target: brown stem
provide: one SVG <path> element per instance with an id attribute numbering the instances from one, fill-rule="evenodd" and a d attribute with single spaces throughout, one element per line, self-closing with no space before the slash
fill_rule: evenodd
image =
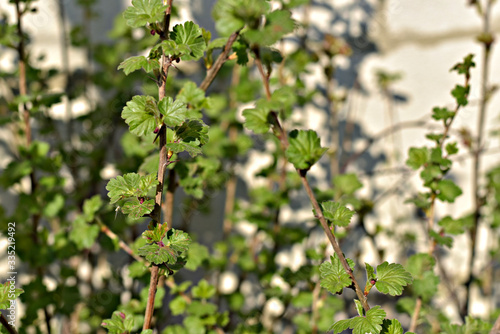
<path id="1" fill-rule="evenodd" d="M 155 208 L 152 214 L 153 224 L 157 224 L 161 223 L 162 209 L 162 201 L 166 168 L 169 162 L 169 157 L 167 157 L 166 138 L 166 126 L 161 126 L 159 133 L 159 145 L 160 151 L 159 155 L 158 176 L 157 175 L 159 183 L 156 190 L 155 203 Z M 158 284 L 159 276 L 159 267 L 156 265 L 151 265 L 151 271 L 150 284 L 148 294 L 148 298 L 146 306 L 143 330 L 150 329 L 154 310 L 154 302 Z M 159 101 L 165 97 L 166 93 L 166 82 L 168 75 L 168 71 L 171 65 L 171 59 L 164 54 L 163 53 L 162 58 L 161 74 L 159 80 L 158 89 Z M 161 38 L 166 40 L 168 37 L 168 33 L 173 0 L 168 0 L 165 13 L 163 34 Z M 169 217 L 168 223 L 171 227 L 171 218 Z"/>
<path id="2" fill-rule="evenodd" d="M 500 334 L 500 314 L 493 326 L 489 334 Z"/>
<path id="3" fill-rule="evenodd" d="M 0 322 L 8 332 L 10 334 L 18 334 L 18 333 L 15 328 L 10 325 L 8 321 L 3 314 L 0 314 Z"/>
<path id="4" fill-rule="evenodd" d="M 203 81 L 200 85 L 200 89 L 206 91 L 213 81 L 222 66 L 228 58 L 229 53 L 231 50 L 233 44 L 236 40 L 239 35 L 240 31 L 236 31 L 229 37 L 228 41 L 225 46 L 223 51 L 218 57 L 211 69 L 207 73 L 207 75 Z"/>
<path id="5" fill-rule="evenodd" d="M 344 269 L 349 275 L 351 279 L 355 289 L 356 294 L 358 298 L 362 304 L 365 311 L 369 311 L 370 307 L 362 290 L 357 282 L 352 270 L 347 262 L 345 257 L 332 231 L 329 226 L 315 197 L 306 177 L 306 173 L 302 170 L 298 170 L 301 179 L 310 200 L 316 213 L 316 216 L 319 220 L 322 227 L 330 242 Z"/>
<path id="6" fill-rule="evenodd" d="M 409 332 L 415 332 L 416 328 L 418 324 L 418 320 L 420 311 L 422 304 L 422 300 L 419 296 L 416 301 L 415 309 L 411 319 L 410 327 L 409 328 Z"/>
<path id="7" fill-rule="evenodd" d="M 474 212 L 473 214 L 474 222 L 473 226 L 469 229 L 470 239 L 470 255 L 468 267 L 469 271 L 468 279 L 465 284 L 466 290 L 465 303 L 461 313 L 464 318 L 468 312 L 470 305 L 470 292 L 472 283 L 474 280 L 474 275 L 473 268 L 476 255 L 476 247 L 478 239 L 477 229 L 481 218 L 481 208 L 483 205 L 479 187 L 479 183 L 481 162 L 481 151 L 483 144 L 483 139 L 486 115 L 486 110 L 488 102 L 488 86 L 489 76 L 491 43 L 483 43 L 483 51 L 481 81 L 481 96 L 479 110 L 479 116 L 477 126 L 477 138 L 475 148 L 474 146 L 473 160 L 472 193 L 474 197 Z M 482 34 L 490 34 L 490 19 L 492 0 L 486 0 L 486 8 L 482 11 L 483 27 Z"/>

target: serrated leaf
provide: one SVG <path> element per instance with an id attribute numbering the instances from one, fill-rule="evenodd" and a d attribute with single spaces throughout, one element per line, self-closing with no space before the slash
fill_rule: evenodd
<path id="1" fill-rule="evenodd" d="M 208 299 L 215 295 L 216 291 L 215 287 L 211 285 L 204 279 L 202 279 L 198 284 L 198 285 L 192 288 L 192 291 L 193 297 L 203 299 Z"/>
<path id="2" fill-rule="evenodd" d="M 438 193 L 437 196 L 440 200 L 452 203 L 454 202 L 456 198 L 462 194 L 462 190 L 451 180 L 446 179 L 444 180 L 440 180 L 437 185 L 437 189 Z"/>
<path id="3" fill-rule="evenodd" d="M 163 240 L 164 245 L 174 250 L 177 254 L 177 256 L 181 256 L 182 254 L 186 253 L 188 249 L 191 242 L 191 239 L 188 234 L 180 230 L 177 230 L 173 228 L 167 232 L 167 234 Z"/>
<path id="4" fill-rule="evenodd" d="M 186 151 L 192 157 L 194 157 L 202 153 L 202 149 L 199 147 L 188 144 L 190 143 L 186 143 L 180 142 L 182 143 L 172 143 L 166 144 L 166 148 L 174 153 L 178 153 Z"/>
<path id="5" fill-rule="evenodd" d="M 127 104 L 124 108 L 121 115 L 130 128 L 130 132 L 138 136 L 141 136 L 153 133 L 158 124 L 160 114 L 156 105 L 156 100 L 150 96 L 134 96 L 131 101 L 127 102 Z"/>
<path id="6" fill-rule="evenodd" d="M 128 25 L 135 28 L 139 27 L 144 26 L 148 23 L 152 23 L 163 20 L 164 14 L 166 8 L 163 4 L 163 0 L 132 0 L 132 6 L 129 6 L 125 11 L 123 16 L 126 20 Z"/>
<path id="7" fill-rule="evenodd" d="M 403 328 L 401 324 L 398 320 L 394 319 L 384 319 L 382 326 L 382 330 L 379 334 L 403 334 L 404 332 Z"/>
<path id="8" fill-rule="evenodd" d="M 201 105 L 205 100 L 205 92 L 201 89 L 193 82 L 189 80 L 183 87 L 180 91 L 176 98 L 176 101 L 179 101 L 187 105 L 194 107 L 201 107 Z"/>
<path id="9" fill-rule="evenodd" d="M 174 100 L 170 97 L 165 97 L 159 102 L 158 106 L 159 112 L 164 116 L 162 120 L 164 124 L 170 127 L 180 126 L 186 119 L 186 114 L 187 110 L 186 105 L 182 102 L 178 100 Z"/>
<path id="10" fill-rule="evenodd" d="M 375 285 L 378 290 L 382 293 L 387 294 L 394 296 L 401 295 L 403 290 L 403 287 L 409 284 L 413 281 L 412 275 L 407 271 L 406 271 L 402 265 L 394 263 L 390 264 L 386 261 L 378 266 L 377 267 L 377 281 Z"/>
<path id="11" fill-rule="evenodd" d="M 245 109 L 242 114 L 245 119 L 245 127 L 250 130 L 258 134 L 262 134 L 268 132 L 270 128 L 270 123 L 268 120 L 269 110 L 265 108 L 254 108 L 250 109 Z"/>
<path id="12" fill-rule="evenodd" d="M 175 253 L 172 249 L 161 247 L 157 244 L 148 244 L 138 249 L 137 254 L 145 257 L 148 262 L 154 263 L 159 265 L 165 263 L 172 264 L 176 262 L 177 258 Z"/>
<path id="13" fill-rule="evenodd" d="M 454 97 L 456 101 L 459 106 L 466 106 L 468 103 L 468 94 L 470 89 L 470 85 L 465 87 L 460 85 L 456 85 L 454 89 L 451 91 L 451 95 Z"/>
<path id="14" fill-rule="evenodd" d="M 176 140 L 179 139 L 186 143 L 191 143 L 197 146 L 202 146 L 206 144 L 209 140 L 208 133 L 208 127 L 200 120 L 196 119 L 192 119 L 185 122 L 180 126 L 174 129 L 174 137 Z"/>
<path id="15" fill-rule="evenodd" d="M 325 262 L 321 264 L 319 269 L 320 273 L 321 281 L 320 285 L 331 293 L 334 294 L 338 294 L 342 292 L 343 288 L 351 285 L 352 281 L 349 275 L 345 270 L 342 265 L 337 255 L 335 253 L 334 256 L 331 256 L 331 262 Z"/>
<path id="16" fill-rule="evenodd" d="M 433 108 L 433 110 L 432 118 L 433 118 L 436 120 L 443 120 L 445 121 L 455 116 L 455 112 L 454 111 L 450 111 L 446 108 L 442 108 L 437 107 Z"/>
<path id="17" fill-rule="evenodd" d="M 430 153 L 429 151 L 426 147 L 418 148 L 413 147 L 409 149 L 409 156 L 406 162 L 406 165 L 415 170 L 419 168 L 423 165 L 428 162 L 430 158 Z"/>
<path id="18" fill-rule="evenodd" d="M 168 230 L 168 225 L 167 223 L 152 225 L 154 224 L 150 223 L 147 230 L 142 233 L 143 238 L 148 239 L 148 243 L 159 242 L 164 238 Z"/>
<path id="19" fill-rule="evenodd" d="M 348 173 L 350 174 L 346 174 L 336 175 L 333 182 L 337 190 L 342 194 L 350 195 L 354 194 L 357 190 L 363 187 L 362 183 L 359 180 L 356 174 L 352 173 Z"/>
<path id="20" fill-rule="evenodd" d="M 440 278 L 431 271 L 425 271 L 421 276 L 421 278 L 415 279 L 412 284 L 412 288 L 415 295 L 421 297 L 425 301 L 430 300 L 436 294 L 438 290 L 438 286 L 440 282 Z"/>
<path id="21" fill-rule="evenodd" d="M 450 156 L 455 154 L 458 153 L 459 150 L 456 142 L 451 142 L 453 143 L 448 143 L 445 148 L 448 155 Z"/>
<path id="22" fill-rule="evenodd" d="M 158 69 L 160 66 L 158 59 L 148 59 L 143 56 L 137 56 L 128 58 L 124 61 L 118 66 L 118 70 L 123 69 L 125 76 L 141 68 L 142 68 L 148 73 L 155 69 Z"/>
<path id="23" fill-rule="evenodd" d="M 307 170 L 315 164 L 328 149 L 321 147 L 320 139 L 315 131 L 309 130 L 293 130 L 289 135 L 289 146 L 286 151 L 286 158 L 294 165 L 296 169 L 303 170 Z"/>
<path id="24" fill-rule="evenodd" d="M 146 215 L 150 214 L 153 210 L 155 205 L 155 201 L 153 199 L 141 202 L 139 199 L 135 198 L 126 202 L 121 209 L 124 214 L 128 214 L 129 217 L 133 219 L 139 219 Z"/>
<path id="25" fill-rule="evenodd" d="M 119 176 L 109 181 L 106 187 L 108 191 L 108 196 L 111 200 L 111 204 L 115 203 L 120 200 L 131 197 L 144 197 L 150 189 L 158 184 L 155 174 L 150 174 L 146 176 L 142 176 L 138 174 L 134 173 L 128 173 L 123 176 Z"/>
<path id="26" fill-rule="evenodd" d="M 91 222 L 94 218 L 95 213 L 102 207 L 103 203 L 102 199 L 101 199 L 100 195 L 96 195 L 89 199 L 86 199 L 83 204 L 83 213 L 85 218 L 87 222 Z"/>
<path id="27" fill-rule="evenodd" d="M 179 24 L 174 26 L 170 34 L 170 38 L 178 45 L 185 45 L 189 48 L 190 52 L 186 54 L 182 55 L 181 60 L 197 60 L 201 58 L 206 48 L 206 43 L 203 37 L 202 33 L 202 29 L 197 25 L 191 21 L 188 21 L 183 24 Z"/>
<path id="28" fill-rule="evenodd" d="M 114 311 L 112 315 L 111 319 L 104 319 L 101 326 L 107 329 L 109 333 L 113 334 L 130 333 L 134 326 L 134 317 L 126 312 Z"/>
<path id="29" fill-rule="evenodd" d="M 335 225 L 344 227 L 348 225 L 351 219 L 355 212 L 349 209 L 341 204 L 337 202 L 331 201 L 327 201 L 320 204 L 322 208 L 324 217 Z"/>
<path id="30" fill-rule="evenodd" d="M 69 238 L 76 246 L 78 250 L 82 250 L 91 248 L 94 244 L 99 234 L 100 228 L 96 225 L 92 225 L 88 224 L 82 216 L 78 216 L 74 221 L 72 225 L 71 230 L 69 234 Z"/>
<path id="31" fill-rule="evenodd" d="M 11 281 L 7 281 L 6 283 L 2 284 L 0 282 L 0 310 L 7 310 L 11 305 L 11 300 L 16 300 L 24 291 L 23 289 L 17 288 L 11 289 L 11 284 L 15 284 L 15 282 Z"/>
<path id="32" fill-rule="evenodd" d="M 448 236 L 442 235 L 433 230 L 430 230 L 429 232 L 429 236 L 434 239 L 437 244 L 441 246 L 447 246 L 448 248 L 452 248 L 453 244 L 453 240 L 452 238 Z"/>
<path id="33" fill-rule="evenodd" d="M 266 15 L 266 23 L 264 27 L 258 30 L 249 30 L 244 33 L 244 37 L 252 44 L 257 44 L 263 46 L 269 46 L 279 41 L 285 35 L 293 31 L 295 27 L 295 23 L 291 16 L 291 12 L 287 10 L 276 10 Z"/>
<path id="34" fill-rule="evenodd" d="M 366 316 L 359 316 L 349 319 L 345 320 L 341 320 L 335 323 L 330 329 L 334 331 L 334 334 L 340 333 L 350 327 L 353 331 L 353 334 L 365 334 L 369 333 L 376 334 L 380 333 L 382 329 L 382 324 L 386 315 L 385 311 L 381 309 L 379 305 L 377 305 L 367 311 Z"/>
<path id="35" fill-rule="evenodd" d="M 439 226 L 443 227 L 445 233 L 456 235 L 464 233 L 465 229 L 465 228 L 464 224 L 459 220 L 455 220 L 450 216 L 444 216 L 438 223 Z"/>

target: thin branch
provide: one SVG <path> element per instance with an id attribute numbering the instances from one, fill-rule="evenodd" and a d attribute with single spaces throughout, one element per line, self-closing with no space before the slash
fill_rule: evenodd
<path id="1" fill-rule="evenodd" d="M 500 314 L 496 321 L 491 330 L 489 333 L 490 334 L 500 334 Z"/>
<path id="2" fill-rule="evenodd" d="M 0 314 L 0 322 L 8 332 L 10 334 L 18 334 L 17 330 L 9 324 L 8 320 L 7 320 L 3 314 Z"/>
<path id="3" fill-rule="evenodd" d="M 408 331 L 411 332 L 415 332 L 417 327 L 418 323 L 419 314 L 421 309 L 422 303 L 422 301 L 420 297 L 418 297 L 416 301 L 416 304 L 414 312 L 411 318 L 411 323 Z"/>
<path id="4" fill-rule="evenodd" d="M 493 41 L 489 42 L 484 41 L 483 44 L 483 52 L 481 82 L 481 95 L 477 128 L 477 138 L 476 142 L 473 162 L 472 191 L 474 198 L 474 225 L 469 229 L 470 239 L 470 255 L 468 267 L 469 271 L 468 281 L 465 284 L 466 290 L 465 303 L 460 315 L 464 318 L 468 311 L 470 304 L 471 286 L 474 279 L 474 275 L 473 268 L 476 255 L 476 247 L 478 239 L 477 231 L 481 217 L 481 208 L 484 204 L 480 193 L 479 184 L 481 161 L 481 152 L 483 145 L 483 140 L 487 106 L 489 98 L 488 85 L 489 77 L 491 48 Z M 486 8 L 482 11 L 483 27 L 482 33 L 484 36 L 491 34 L 490 29 L 490 24 L 491 6 L 494 0 L 486 0 Z"/>
<path id="5" fill-rule="evenodd" d="M 159 133 L 159 145 L 160 151 L 159 155 L 158 176 L 159 183 L 156 190 L 155 203 L 155 208 L 152 214 L 154 224 L 161 223 L 162 207 L 162 200 L 164 188 L 165 171 L 170 158 L 167 154 L 166 141 L 166 126 L 161 126 Z M 154 310 L 154 302 L 158 284 L 159 274 L 159 267 L 156 265 L 152 265 L 150 283 L 145 313 L 145 317 L 143 326 L 143 330 L 150 329 Z M 171 65 L 171 59 L 163 53 L 162 58 L 161 74 L 159 80 L 158 90 L 159 100 L 163 99 L 166 94 L 166 83 L 168 75 L 168 71 Z M 171 13 L 173 0 L 168 0 L 165 13 L 163 34 L 161 38 L 164 39 L 168 38 L 168 33 Z M 171 219 L 167 222 L 171 225 Z"/>
<path id="6" fill-rule="evenodd" d="M 307 179 L 304 171 L 298 170 L 299 175 L 308 195 L 311 202 L 316 213 L 316 218 L 318 218 L 323 229 L 328 238 L 344 269 L 349 275 L 354 286 L 354 289 L 358 298 L 362 304 L 365 311 L 368 311 L 370 308 L 362 290 L 359 285 L 339 245 L 323 214 L 321 209 L 315 197 Z"/>
<path id="7" fill-rule="evenodd" d="M 205 91 L 206 91 L 213 81 L 224 63 L 227 61 L 230 50 L 231 51 L 233 43 L 234 43 L 239 35 L 240 31 L 238 30 L 231 35 L 228 40 L 224 48 L 223 52 L 219 55 L 217 59 L 211 68 L 207 73 L 207 75 L 203 81 L 200 85 L 200 88 Z"/>
<path id="8" fill-rule="evenodd" d="M 101 221 L 98 218 L 97 222 L 100 227 L 101 231 L 105 234 L 112 240 L 116 242 L 118 242 L 119 247 L 127 253 L 136 260 L 143 263 L 147 264 L 145 260 L 141 257 L 135 254 L 133 250 L 122 240 Z"/>

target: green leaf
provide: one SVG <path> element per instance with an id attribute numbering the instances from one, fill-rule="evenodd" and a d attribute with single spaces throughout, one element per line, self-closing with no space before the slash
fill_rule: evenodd
<path id="1" fill-rule="evenodd" d="M 134 96 L 131 101 L 127 102 L 127 106 L 123 108 L 122 117 L 129 126 L 132 133 L 138 136 L 141 136 L 153 133 L 158 124 L 160 115 L 154 98 L 150 96 Z"/>
<path id="2" fill-rule="evenodd" d="M 208 127 L 200 120 L 196 119 L 192 119 L 185 122 L 180 126 L 176 127 L 174 130 L 174 141 L 181 140 L 185 143 L 189 143 L 194 146 L 202 146 L 206 144 L 209 140 L 208 133 Z"/>
<path id="3" fill-rule="evenodd" d="M 474 55 L 472 54 L 468 54 L 470 55 L 465 56 L 462 63 L 458 63 L 451 68 L 450 71 L 456 71 L 460 74 L 464 74 L 468 75 L 469 71 L 470 73 L 470 68 L 475 67 L 475 64 L 473 60 Z"/>
<path id="4" fill-rule="evenodd" d="M 188 21 L 183 24 L 178 24 L 173 27 L 170 37 L 176 44 L 181 45 L 185 45 L 189 48 L 190 52 L 186 54 L 182 55 L 181 60 L 197 60 L 201 58 L 206 48 L 206 43 L 203 37 L 202 33 L 202 29 L 197 25 L 191 21 Z"/>
<path id="5" fill-rule="evenodd" d="M 83 208 L 83 213 L 87 222 L 91 222 L 94 218 L 96 212 L 103 206 L 103 202 L 100 196 L 101 195 L 96 195 L 91 198 L 84 201 Z"/>
<path id="6" fill-rule="evenodd" d="M 449 119 L 454 117 L 455 116 L 455 112 L 453 111 L 449 111 L 446 107 L 444 108 L 435 107 L 433 110 L 432 118 L 433 118 L 436 120 L 442 120 L 446 121 Z"/>
<path id="7" fill-rule="evenodd" d="M 450 203 L 454 202 L 456 198 L 462 194 L 462 190 L 451 180 L 446 179 L 444 180 L 440 180 L 437 185 L 437 189 L 436 189 L 438 192 L 437 196 L 441 201 L 445 201 Z"/>
<path id="8" fill-rule="evenodd" d="M 153 211 L 155 205 L 155 201 L 151 199 L 146 201 L 144 200 L 141 202 L 139 199 L 135 198 L 128 201 L 123 205 L 122 210 L 123 214 L 128 214 L 129 217 L 133 219 L 139 219 L 149 214 Z"/>
<path id="9" fill-rule="evenodd" d="M 24 291 L 23 289 L 17 288 L 11 289 L 10 286 L 12 284 L 16 284 L 12 281 L 9 281 L 3 284 L 0 283 L 0 310 L 7 310 L 12 305 L 11 301 L 13 300 L 15 301 Z"/>
<path id="10" fill-rule="evenodd" d="M 188 234 L 180 230 L 177 230 L 172 228 L 172 229 L 168 231 L 166 236 L 163 240 L 164 246 L 172 249 L 176 252 L 177 256 L 181 256 L 188 251 L 189 246 L 191 242 L 191 240 Z"/>
<path id="11" fill-rule="evenodd" d="M 452 238 L 448 236 L 442 235 L 433 230 L 430 230 L 429 232 L 429 236 L 434 239 L 437 244 L 441 246 L 447 246 L 448 248 L 452 248 L 453 244 L 453 240 Z"/>
<path id="12" fill-rule="evenodd" d="M 167 126 L 172 127 L 179 126 L 185 121 L 187 109 L 185 104 L 178 100 L 174 100 L 170 97 L 165 97 L 159 102 L 158 106 L 159 112 L 164 116 L 162 120 Z"/>
<path id="13" fill-rule="evenodd" d="M 455 154 L 458 153 L 459 149 L 458 150 L 457 143 L 455 142 L 451 142 L 453 143 L 448 143 L 445 148 L 448 155 L 450 156 Z"/>
<path id="14" fill-rule="evenodd" d="M 146 176 L 142 176 L 138 174 L 134 173 L 128 173 L 123 176 L 118 176 L 114 179 L 111 179 L 108 183 L 106 187 L 108 191 L 108 196 L 111 200 L 111 204 L 115 203 L 120 200 L 131 197 L 145 197 L 150 189 L 158 184 L 155 174 L 150 174 Z"/>
<path id="15" fill-rule="evenodd" d="M 393 295 L 391 296 L 402 295 L 403 287 L 409 284 L 413 281 L 412 275 L 407 271 L 406 271 L 402 265 L 394 263 L 390 264 L 386 261 L 378 266 L 377 267 L 377 281 L 375 285 L 378 290 L 382 293 Z"/>
<path id="16" fill-rule="evenodd" d="M 356 174 L 352 173 L 347 174 L 335 175 L 333 182 L 336 188 L 341 194 L 350 195 L 354 194 L 356 191 L 363 187 L 362 183 L 359 180 Z"/>
<path id="17" fill-rule="evenodd" d="M 245 127 L 250 130 L 258 134 L 262 134 L 268 132 L 270 128 L 270 123 L 268 120 L 269 110 L 265 108 L 254 108 L 252 109 L 246 109 L 243 111 L 243 115 L 245 118 Z"/>
<path id="18" fill-rule="evenodd" d="M 111 319 L 104 319 L 101 326 L 107 329 L 109 334 L 113 334 L 130 333 L 134 326 L 134 317 L 126 312 L 114 311 Z"/>
<path id="19" fill-rule="evenodd" d="M 384 334 L 403 334 L 404 332 L 403 328 L 401 324 L 398 320 L 394 319 L 384 319 L 382 326 L 382 331 L 379 333 Z"/>
<path id="20" fill-rule="evenodd" d="M 451 91 L 451 95 L 455 98 L 458 105 L 461 106 L 466 106 L 468 103 L 468 94 L 470 89 L 470 85 L 465 87 L 460 85 L 456 85 L 454 89 Z"/>
<path id="21" fill-rule="evenodd" d="M 187 306 L 187 302 L 184 296 L 178 296 L 172 300 L 169 304 L 169 307 L 171 311 L 174 316 L 183 314 L 186 310 Z"/>
<path id="22" fill-rule="evenodd" d="M 309 130 L 293 130 L 289 135 L 289 146 L 286 151 L 286 158 L 294 165 L 296 169 L 303 170 L 307 170 L 318 161 L 321 157 L 328 149 L 320 146 L 320 139 L 315 131 Z"/>
<path id="23" fill-rule="evenodd" d="M 342 265 L 337 255 L 335 253 L 334 256 L 331 256 L 331 262 L 325 262 L 321 264 L 319 269 L 320 273 L 321 281 L 320 285 L 331 293 L 334 294 L 338 294 L 342 293 L 344 287 L 348 287 L 353 283 L 349 275 L 345 270 Z"/>
<path id="24" fill-rule="evenodd" d="M 204 261 L 209 259 L 209 255 L 210 255 L 207 247 L 198 243 L 194 243 L 192 244 L 191 244 L 188 251 L 187 262 L 185 266 L 186 269 L 193 271 L 197 269 L 203 262 Z"/>
<path id="25" fill-rule="evenodd" d="M 203 299 L 208 299 L 215 295 L 216 291 L 215 287 L 211 285 L 204 279 L 202 279 L 198 284 L 198 285 L 192 288 L 192 291 L 193 297 Z"/>
<path id="26" fill-rule="evenodd" d="M 72 225 L 71 230 L 69 234 L 69 239 L 76 245 L 79 250 L 87 249 L 91 248 L 94 244 L 99 234 L 100 229 L 98 225 L 91 225 L 86 221 L 84 217 L 80 215 L 74 221 Z"/>
<path id="27" fill-rule="evenodd" d="M 205 93 L 202 89 L 198 88 L 196 84 L 191 81 L 187 81 L 176 97 L 176 101 L 180 101 L 186 105 L 189 105 L 195 108 L 201 108 L 203 102 L 206 101 Z"/>
<path id="28" fill-rule="evenodd" d="M 132 0 L 132 6 L 129 6 L 125 11 L 123 16 L 126 20 L 128 25 L 132 27 L 136 28 L 144 26 L 148 23 L 154 23 L 158 21 L 162 21 L 164 17 L 164 13 L 166 8 L 163 4 L 163 0 Z"/>
<path id="29" fill-rule="evenodd" d="M 430 158 L 430 153 L 429 151 L 426 147 L 418 148 L 413 147 L 409 149 L 409 156 L 406 162 L 406 165 L 415 170 L 419 168 L 428 162 Z"/>
<path id="30" fill-rule="evenodd" d="M 137 56 L 128 58 L 124 61 L 118 66 L 118 70 L 123 69 L 124 73 L 127 75 L 141 68 L 142 68 L 148 73 L 155 69 L 158 69 L 160 66 L 158 59 L 148 59 L 143 56 Z"/>
<path id="31" fill-rule="evenodd" d="M 366 316 L 359 316 L 349 319 L 345 320 L 341 320 L 335 323 L 330 329 L 334 331 L 334 334 L 340 333 L 349 328 L 353 329 L 353 334 L 365 334 L 370 333 L 377 334 L 381 332 L 382 328 L 382 324 L 386 315 L 385 311 L 381 309 L 379 305 L 377 305 L 367 311 Z"/>
<path id="32" fill-rule="evenodd" d="M 428 301 L 437 294 L 440 278 L 431 271 L 426 271 L 420 276 L 422 277 L 414 280 L 412 286 L 413 291 L 415 295 L 421 297 L 424 301 Z"/>
<path id="33" fill-rule="evenodd" d="M 165 263 L 172 264 L 176 263 L 177 259 L 173 250 L 167 248 L 161 247 L 157 244 L 148 244 L 138 249 L 137 254 L 145 257 L 148 262 L 154 263 L 158 265 Z"/>
<path id="34" fill-rule="evenodd" d="M 354 300 L 356 310 L 359 316 L 363 316 L 364 314 L 364 310 L 363 306 L 359 300 L 357 299 Z"/>
<path id="35" fill-rule="evenodd" d="M 454 219 L 450 216 L 444 216 L 438 223 L 439 226 L 443 227 L 445 233 L 450 234 L 456 235 L 461 234 L 465 232 L 465 227 L 461 220 L 456 220 Z"/>
<path id="36" fill-rule="evenodd" d="M 348 225 L 351 219 L 355 212 L 351 210 L 337 202 L 331 201 L 321 203 L 324 217 L 335 225 L 344 227 Z"/>
<path id="37" fill-rule="evenodd" d="M 168 225 L 167 223 L 152 225 L 154 224 L 150 223 L 147 230 L 142 233 L 143 238 L 148 239 L 148 243 L 158 242 L 162 241 L 165 236 L 166 236 L 168 229 Z"/>
<path id="38" fill-rule="evenodd" d="M 263 46 L 269 46 L 279 41 L 285 35 L 293 31 L 295 27 L 295 23 L 291 16 L 291 12 L 287 10 L 276 10 L 266 15 L 266 23 L 264 27 L 260 29 L 255 29 L 249 30 L 244 33 L 244 37 L 252 44 L 257 44 Z"/>

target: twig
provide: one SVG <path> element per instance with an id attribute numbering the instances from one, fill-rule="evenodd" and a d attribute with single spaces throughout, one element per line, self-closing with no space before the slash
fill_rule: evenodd
<path id="1" fill-rule="evenodd" d="M 491 334 L 500 334 L 500 316 L 499 316 L 493 326 L 490 332 L 488 333 Z"/>
<path id="2" fill-rule="evenodd" d="M 155 203 L 155 208 L 152 214 L 154 224 L 161 223 L 162 200 L 164 187 L 165 172 L 169 157 L 167 157 L 166 138 L 166 126 L 161 126 L 159 133 L 159 143 L 160 151 L 159 156 L 158 179 L 159 183 L 156 190 Z M 145 313 L 145 317 L 143 326 L 143 330 L 150 329 L 154 310 L 154 303 L 159 277 L 159 267 L 156 265 L 152 265 L 151 270 L 151 276 Z M 163 53 L 162 57 L 161 74 L 159 80 L 158 94 L 160 100 L 164 98 L 166 94 L 166 82 L 168 75 L 168 71 L 172 60 Z M 165 13 L 163 34 L 162 39 L 168 38 L 168 33 L 173 0 L 168 0 Z M 167 222 L 171 225 L 171 219 Z"/>
<path id="3" fill-rule="evenodd" d="M 481 151 L 483 144 L 483 136 L 485 124 L 486 113 L 486 109 L 489 98 L 488 86 L 488 82 L 490 63 L 491 46 L 493 42 L 483 42 L 483 55 L 482 64 L 481 95 L 479 111 L 479 116 L 477 126 L 477 138 L 473 156 L 474 158 L 473 163 L 472 190 L 474 198 L 474 225 L 469 229 L 471 244 L 470 242 L 469 274 L 467 282 L 465 283 L 466 291 L 464 308 L 461 311 L 461 316 L 464 318 L 468 311 L 470 304 L 470 293 L 471 285 L 474 279 L 473 267 L 476 254 L 476 248 L 478 236 L 477 231 L 481 216 L 481 208 L 483 205 L 479 187 L 479 183 L 481 160 Z M 492 0 L 486 0 L 486 7 L 482 12 L 483 26 L 482 35 L 490 34 L 490 19 Z"/>
<path id="4" fill-rule="evenodd" d="M 411 319 L 411 323 L 408 331 L 411 332 L 415 332 L 418 322 L 419 315 L 422 304 L 422 300 L 419 296 L 416 301 L 416 304 L 414 312 Z"/>
<path id="5" fill-rule="evenodd" d="M 10 334 L 18 334 L 17 330 L 9 324 L 8 320 L 7 320 L 3 314 L 0 314 L 0 322 L 8 332 Z"/>
<path id="6" fill-rule="evenodd" d="M 240 31 L 238 30 L 231 35 L 228 40 L 226 44 L 222 53 L 218 57 L 216 61 L 212 67 L 207 73 L 207 75 L 203 81 L 200 85 L 200 89 L 206 91 L 213 81 L 222 66 L 227 59 L 230 52 L 233 44 L 236 40 L 239 35 Z"/>
<path id="7" fill-rule="evenodd" d="M 118 242 L 119 247 L 127 253 L 136 260 L 140 262 L 146 263 L 144 259 L 144 258 L 141 257 L 135 254 L 133 250 L 122 240 L 113 232 L 99 219 L 97 219 L 97 222 L 100 227 L 101 231 L 114 241 Z"/>
<path id="8" fill-rule="evenodd" d="M 359 285 L 343 253 L 338 244 L 334 235 L 327 222 L 317 201 L 309 184 L 304 171 L 298 170 L 299 175 L 308 195 L 311 202 L 316 213 L 316 218 L 318 218 L 322 227 L 330 242 L 344 269 L 349 275 L 354 286 L 354 289 L 358 298 L 362 304 L 365 311 L 368 311 L 370 308 L 362 290 Z"/>

